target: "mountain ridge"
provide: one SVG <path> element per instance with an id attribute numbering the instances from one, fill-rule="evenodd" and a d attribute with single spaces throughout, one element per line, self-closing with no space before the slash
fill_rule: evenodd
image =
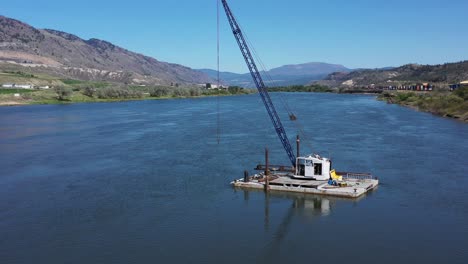
<path id="1" fill-rule="evenodd" d="M 264 80 L 267 86 L 272 86 L 304 85 L 312 81 L 319 80 L 334 72 L 348 72 L 352 70 L 340 64 L 333 64 L 321 62 L 308 62 L 310 63 L 294 64 L 290 64 L 277 67 L 265 72 L 261 72 L 264 77 L 267 77 Z M 236 86 L 249 87 L 254 87 L 252 82 L 250 73 L 244 73 L 242 74 L 224 71 L 220 73 L 220 78 L 224 84 Z M 198 71 L 205 73 L 214 79 L 217 79 L 217 71 L 210 69 L 198 69 Z"/>
<path id="2" fill-rule="evenodd" d="M 4 64 L 16 64 L 19 68 L 24 67 L 32 71 L 44 72 L 54 76 L 66 78 L 75 78 L 89 80 L 108 81 L 133 84 L 168 84 L 172 83 L 193 84 L 211 82 L 212 80 L 209 76 L 182 65 L 160 61 L 156 59 L 139 53 L 133 52 L 104 40 L 93 38 L 86 40 L 70 33 L 52 29 L 37 29 L 21 21 L 0 15 L 0 61 Z"/>
<path id="3" fill-rule="evenodd" d="M 342 72 L 332 73 L 324 79 L 312 83 L 334 87 L 353 88 L 372 86 L 389 86 L 416 85 L 422 83 L 430 83 L 442 87 L 448 87 L 449 84 L 457 83 L 463 81 L 468 80 L 468 61 L 461 61 L 442 64 L 430 65 L 408 64 L 398 67 L 390 67 L 379 69 L 369 69 L 359 70 L 347 73 Z"/>

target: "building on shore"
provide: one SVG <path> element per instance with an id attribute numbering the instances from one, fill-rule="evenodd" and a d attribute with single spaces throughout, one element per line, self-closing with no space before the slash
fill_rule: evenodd
<path id="1" fill-rule="evenodd" d="M 217 90 L 215 89 L 223 90 L 221 89 L 227 90 L 228 88 L 228 86 L 220 85 L 219 86 L 216 84 L 207 83 L 205 84 L 199 84 L 196 86 L 210 90 Z"/>
<path id="2" fill-rule="evenodd" d="M 453 84 L 449 85 L 449 89 L 452 91 L 456 90 L 463 87 L 468 87 L 468 80 L 455 84 Z"/>
<path id="3" fill-rule="evenodd" d="M 34 88 L 33 85 L 29 84 L 22 84 L 8 83 L 4 83 L 6 84 L 2 84 L 2 88 L 6 88 L 19 89 L 32 89 Z"/>
<path id="4" fill-rule="evenodd" d="M 9 83 L 4 83 L 6 84 L 2 84 L 2 88 L 13 88 L 15 84 Z"/>
<path id="5" fill-rule="evenodd" d="M 399 90 L 418 91 L 432 91 L 434 90 L 434 86 L 432 84 L 428 83 L 417 83 L 419 84 L 411 85 L 392 85 L 380 87 L 379 88 L 383 90 Z"/>

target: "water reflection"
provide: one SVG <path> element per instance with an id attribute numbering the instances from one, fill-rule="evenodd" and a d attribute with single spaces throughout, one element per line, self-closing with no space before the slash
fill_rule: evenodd
<path id="1" fill-rule="evenodd" d="M 265 252 L 259 256 L 259 262 L 271 263 L 275 263 L 287 241 L 286 237 L 291 233 L 291 229 L 297 228 L 297 220 L 304 222 L 311 222 L 318 221 L 320 218 L 330 216 L 340 203 L 348 203 L 355 204 L 361 200 L 364 196 L 358 199 L 354 199 L 307 194 L 284 192 L 266 192 L 258 190 L 236 189 L 243 192 L 244 201 L 249 203 L 249 199 L 261 193 L 264 195 L 264 229 L 268 239 L 265 243 Z M 280 206 L 286 202 L 286 208 Z"/>
<path id="2" fill-rule="evenodd" d="M 250 189 L 236 189 L 236 191 L 240 191 L 243 193 L 244 201 L 248 204 L 251 194 L 255 194 L 264 193 L 264 227 L 266 232 L 273 231 L 273 237 L 277 240 L 276 243 L 280 242 L 284 238 L 288 232 L 290 224 L 295 217 L 309 221 L 314 221 L 321 217 L 325 217 L 331 214 L 338 203 L 342 202 L 355 204 L 365 197 L 373 194 L 371 192 L 357 199 L 342 198 L 338 197 L 285 192 L 265 192 L 260 190 Z M 278 210 L 275 206 L 275 211 L 272 211 L 270 207 L 279 201 L 289 203 L 289 205 L 284 213 L 278 212 Z M 271 224 L 279 222 L 278 226 L 270 230 Z M 275 215 L 273 220 L 271 215 Z"/>
<path id="3" fill-rule="evenodd" d="M 326 216 L 330 214 L 331 210 L 335 203 L 335 198 L 330 198 L 321 196 L 306 194 L 285 193 L 277 192 L 265 192 L 265 228 L 268 232 L 270 224 L 270 207 L 272 199 L 281 199 L 290 201 L 290 205 L 288 209 L 280 219 L 273 219 L 276 220 L 280 220 L 280 224 L 275 231 L 273 237 L 279 242 L 285 237 L 288 232 L 290 224 L 294 217 L 304 217 L 308 220 L 312 220 L 316 218 Z"/>

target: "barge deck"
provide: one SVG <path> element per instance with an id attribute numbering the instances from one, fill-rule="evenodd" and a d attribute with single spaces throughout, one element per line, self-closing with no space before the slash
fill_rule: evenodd
<path id="1" fill-rule="evenodd" d="M 263 175 L 256 175 L 233 181 L 231 184 L 235 187 L 254 189 L 262 189 L 270 191 L 280 191 L 315 194 L 351 198 L 357 198 L 373 190 L 378 186 L 379 182 L 378 178 L 345 178 L 337 186 L 333 185 L 330 185 L 328 181 L 303 179 L 299 179 L 286 175 L 277 175 L 273 174 L 267 178 Z"/>

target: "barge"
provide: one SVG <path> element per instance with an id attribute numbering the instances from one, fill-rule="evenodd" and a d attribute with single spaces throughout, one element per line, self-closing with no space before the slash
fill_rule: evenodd
<path id="1" fill-rule="evenodd" d="M 231 183 L 234 187 L 265 190 L 314 194 L 350 198 L 357 198 L 377 188 L 379 180 L 375 178 L 347 178 L 345 179 L 337 185 L 331 185 L 328 181 L 306 180 L 293 178 L 292 176 L 283 174 L 271 174 L 268 181 L 263 173 L 261 174 L 256 174 L 248 177 L 248 180 L 242 179 L 235 180 Z"/>
<path id="2" fill-rule="evenodd" d="M 324 195 L 349 198 L 357 198 L 377 188 L 379 182 L 378 178 L 369 173 L 337 172 L 331 168 L 331 161 L 318 155 L 311 155 L 304 157 L 298 157 L 296 162 L 297 166 L 293 167 L 268 165 L 268 150 L 266 150 L 266 165 L 258 165 L 256 169 L 263 171 L 252 176 L 245 172 L 243 178 L 232 181 L 231 184 L 235 187 L 251 189 L 259 189 L 267 191 L 277 191 Z"/>

